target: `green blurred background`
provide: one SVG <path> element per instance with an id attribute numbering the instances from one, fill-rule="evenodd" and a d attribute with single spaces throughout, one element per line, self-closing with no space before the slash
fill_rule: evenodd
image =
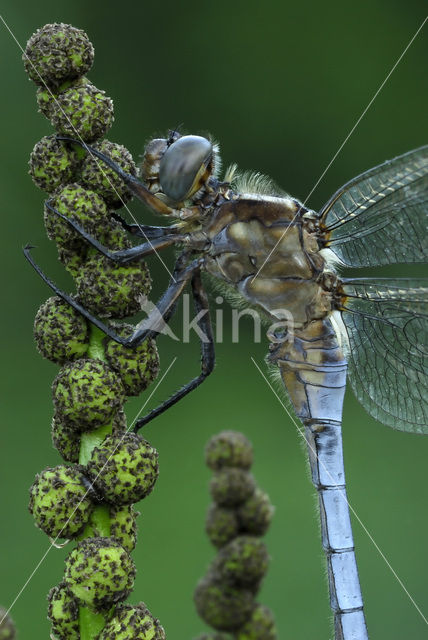
<path id="1" fill-rule="evenodd" d="M 304 199 L 378 88 L 424 18 L 425 2 L 384 0 L 354 2 L 278 1 L 124 3 L 48 0 L 24 4 L 3 2 L 3 17 L 22 46 L 37 28 L 48 22 L 63 21 L 86 30 L 96 49 L 95 66 L 88 77 L 115 100 L 116 121 L 108 137 L 127 146 L 137 158 L 149 137 L 183 123 L 187 132 L 211 132 L 221 143 L 224 163 L 264 172 L 292 194 Z M 250 360 L 252 355 L 262 367 L 267 344 L 253 344 L 250 323 L 245 324 L 239 344 L 232 344 L 227 330 L 224 343 L 218 346 L 216 371 L 203 387 L 148 427 L 145 434 L 160 451 L 161 473 L 155 492 L 140 506 L 139 541 L 134 556 L 139 571 L 133 601 L 144 600 L 165 625 L 169 639 L 189 640 L 205 628 L 192 604 L 192 591 L 214 553 L 203 533 L 209 474 L 203 463 L 203 449 L 208 437 L 226 427 L 244 431 L 254 443 L 256 455 L 254 470 L 259 486 L 268 491 L 277 511 L 267 542 L 273 561 L 259 599 L 275 611 L 281 640 L 327 639 L 332 637 L 324 564 L 320 545 L 314 495 L 308 476 L 305 454 L 294 426 Z M 2 99 L 1 169 L 2 221 L 2 328 L 1 543 L 0 602 L 8 607 L 48 549 L 48 539 L 35 528 L 27 509 L 28 489 L 37 471 L 61 462 L 50 441 L 51 398 L 50 385 L 58 367 L 41 359 L 32 343 L 32 323 L 37 307 L 51 294 L 22 258 L 21 246 L 30 241 L 38 246 L 37 257 L 48 273 L 67 289 L 73 284 L 57 260 L 55 248 L 46 238 L 42 220 L 42 195 L 27 176 L 27 159 L 36 140 L 52 131 L 48 122 L 36 111 L 35 88 L 25 77 L 18 45 L 0 24 Z M 426 470 L 428 439 L 391 430 L 370 419 L 348 391 L 344 414 L 344 442 L 350 502 L 370 535 L 354 520 L 355 538 L 370 635 L 375 640 L 421 639 L 428 637 L 426 623 L 377 550 L 371 536 L 423 612 L 428 615 Z M 309 205 L 317 209 L 344 182 L 373 165 L 426 142 L 427 84 L 427 29 L 419 35 L 312 196 Z M 49 638 L 45 599 L 48 589 L 61 579 L 66 550 L 52 550 L 41 564 L 12 609 L 22 638 Z M 177 361 L 151 401 L 152 407 L 198 370 L 198 344 L 179 344 L 165 339 L 160 343 L 163 371 L 176 355 Z M 151 262 L 156 292 L 166 285 L 166 275 L 155 258 Z M 131 421 L 145 400 L 141 398 L 128 403 L 128 416 Z M 136 203 L 132 211 L 143 221 L 153 219 Z M 174 328 L 179 332 L 180 312 Z"/>

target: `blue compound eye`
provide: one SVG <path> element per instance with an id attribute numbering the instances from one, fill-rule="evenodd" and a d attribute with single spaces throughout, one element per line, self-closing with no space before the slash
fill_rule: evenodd
<path id="1" fill-rule="evenodd" d="M 162 190 L 173 201 L 180 202 L 190 197 L 199 190 L 209 176 L 209 166 L 211 162 L 213 151 L 212 144 L 204 137 L 193 135 L 188 135 L 180 138 L 169 146 L 161 159 L 159 171 L 159 179 Z"/>

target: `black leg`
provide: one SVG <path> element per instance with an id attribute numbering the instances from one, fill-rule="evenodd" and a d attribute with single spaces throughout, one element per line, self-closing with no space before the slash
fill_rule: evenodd
<path id="1" fill-rule="evenodd" d="M 108 166 L 118 175 L 120 176 L 131 191 L 152 210 L 157 213 L 167 215 L 177 215 L 175 210 L 170 207 L 165 203 L 150 192 L 145 185 L 132 175 L 127 173 L 116 163 L 106 155 L 80 140 L 60 135 L 56 139 L 79 145 L 92 155 L 103 161 Z"/>
<path id="2" fill-rule="evenodd" d="M 134 431 L 136 432 L 149 422 L 175 404 L 200 385 L 210 374 L 213 371 L 215 363 L 215 355 L 214 342 L 209 312 L 208 299 L 201 282 L 200 269 L 192 276 L 192 290 L 196 313 L 204 312 L 202 316 L 197 322 L 200 328 L 208 340 L 201 340 L 201 373 L 195 378 L 180 389 L 168 399 L 141 419 L 137 420 L 134 427 Z"/>
<path id="3" fill-rule="evenodd" d="M 67 217 L 52 206 L 49 200 L 44 203 L 47 208 L 61 218 L 67 223 L 82 237 L 100 252 L 111 260 L 120 264 L 125 264 L 131 261 L 157 252 L 157 251 L 184 240 L 185 236 L 177 234 L 167 235 L 149 241 L 140 245 L 135 246 L 128 249 L 112 251 L 103 246 L 98 240 L 92 236 L 80 225 L 72 219 Z"/>
<path id="4" fill-rule="evenodd" d="M 26 245 L 23 250 L 23 252 L 26 258 L 41 278 L 51 289 L 54 293 L 65 301 L 79 313 L 102 331 L 113 340 L 121 344 L 124 344 L 125 340 L 119 336 L 109 327 L 84 307 L 71 296 L 57 287 L 55 283 L 47 277 L 31 256 L 31 250 L 35 247 L 30 245 Z"/>
<path id="5" fill-rule="evenodd" d="M 186 253 L 181 254 L 177 261 L 177 267 L 174 272 L 172 281 L 155 308 L 155 312 L 150 314 L 137 328 L 133 335 L 128 338 L 121 337 L 110 327 L 94 315 L 71 296 L 57 287 L 57 285 L 47 277 L 31 256 L 31 251 L 34 247 L 27 245 L 23 250 L 25 256 L 38 274 L 54 293 L 63 299 L 79 313 L 105 333 L 109 338 L 126 347 L 131 347 L 139 344 L 145 340 L 156 336 L 161 330 L 161 324 L 168 322 L 172 315 L 178 298 L 195 271 L 200 268 L 201 260 L 196 260 L 183 268 L 183 261 L 188 257 Z"/>
<path id="6" fill-rule="evenodd" d="M 173 225 L 165 227 L 159 226 L 152 226 L 140 224 L 139 223 L 133 224 L 128 223 L 121 215 L 115 211 L 111 213 L 111 217 L 121 224 L 122 227 L 130 234 L 147 239 L 151 239 L 163 237 L 175 233 L 179 234 L 180 230 L 178 227 Z"/>
<path id="7" fill-rule="evenodd" d="M 185 260 L 189 258 L 187 252 L 183 252 L 177 261 L 170 283 L 168 287 L 155 306 L 152 312 L 142 321 L 138 325 L 132 336 L 128 337 L 126 341 L 126 346 L 132 347 L 137 345 L 149 338 L 154 337 L 162 332 L 164 326 L 172 316 L 178 300 L 190 279 L 200 269 L 203 259 L 196 259 L 186 266 L 184 266 Z"/>

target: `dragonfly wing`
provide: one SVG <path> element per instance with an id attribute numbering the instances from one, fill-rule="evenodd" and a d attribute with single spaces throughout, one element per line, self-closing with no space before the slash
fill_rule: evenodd
<path id="1" fill-rule="evenodd" d="M 322 209 L 320 213 L 321 222 L 327 238 L 327 245 L 345 265 L 354 267 L 375 266 L 396 263 L 424 262 L 428 260 L 428 144 L 382 164 L 358 176 L 338 190 Z"/>
<path id="2" fill-rule="evenodd" d="M 363 280 L 352 279 L 344 281 L 344 291 L 347 296 L 342 315 L 349 339 L 349 381 L 358 399 L 372 416 L 383 423 L 400 430 L 418 433 L 428 433 L 428 280 L 418 279 L 389 279 Z"/>

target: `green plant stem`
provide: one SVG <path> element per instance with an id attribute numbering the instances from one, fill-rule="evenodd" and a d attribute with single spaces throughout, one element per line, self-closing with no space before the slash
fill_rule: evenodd
<path id="1" fill-rule="evenodd" d="M 98 635 L 105 625 L 105 618 L 103 614 L 97 613 L 85 607 L 79 606 L 79 627 L 81 640 L 92 640 Z M 111 532 L 110 523 L 110 511 L 108 505 L 98 505 L 94 510 L 89 521 L 84 530 L 81 538 L 93 537 L 95 530 L 98 536 L 109 537 Z M 102 442 L 107 434 L 111 433 L 112 429 L 112 423 L 104 425 L 93 431 L 82 434 L 79 457 L 79 463 L 83 465 L 87 464 L 91 456 L 92 450 Z M 103 343 L 104 335 L 95 325 L 90 325 L 90 336 L 88 352 L 88 357 L 101 360 L 105 362 L 104 348 Z"/>
<path id="2" fill-rule="evenodd" d="M 97 429 L 87 433 L 82 434 L 81 441 L 79 457 L 79 464 L 86 465 L 91 457 L 92 450 L 97 446 L 101 444 L 107 434 L 111 433 L 112 428 L 112 424 L 110 423 Z"/>
<path id="3" fill-rule="evenodd" d="M 101 632 L 105 625 L 105 619 L 103 615 L 99 613 L 96 613 L 85 607 L 80 606 L 79 609 L 80 640 L 92 640 Z"/>
<path id="4" fill-rule="evenodd" d="M 106 336 L 99 328 L 92 324 L 90 324 L 90 334 L 88 352 L 88 357 L 101 360 L 106 363 L 106 358 L 105 358 L 103 341 Z"/>

